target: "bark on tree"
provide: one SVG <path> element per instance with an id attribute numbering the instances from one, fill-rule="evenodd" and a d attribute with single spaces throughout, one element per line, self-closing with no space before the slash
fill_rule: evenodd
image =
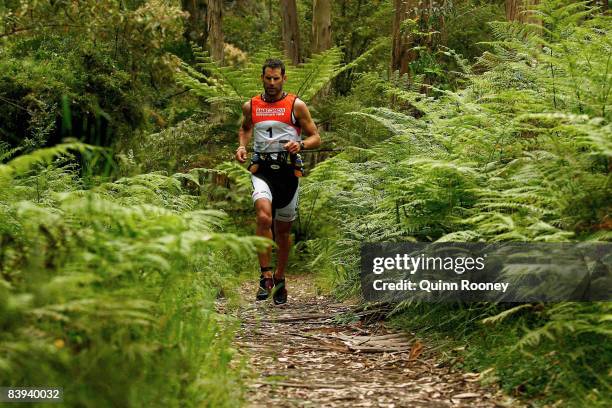
<path id="1" fill-rule="evenodd" d="M 331 32 L 331 0 L 313 0 L 313 6 L 312 41 L 312 53 L 319 53 L 330 48 L 332 43 Z"/>
<path id="2" fill-rule="evenodd" d="M 224 57 L 224 38 L 222 26 L 223 2 L 222 0 L 208 0 L 207 24 L 209 35 L 209 44 L 212 58 L 216 61 L 223 63 Z"/>
<path id="3" fill-rule="evenodd" d="M 415 0 L 394 0 L 394 4 L 393 37 L 391 70 L 395 71 L 399 70 L 400 74 L 408 73 L 409 69 L 409 63 L 413 61 L 416 57 L 416 53 L 410 49 L 414 40 L 411 36 L 401 31 L 401 26 L 404 21 L 410 18 L 414 18 L 414 10 L 419 3 Z"/>
<path id="4" fill-rule="evenodd" d="M 186 11 L 190 14 L 187 19 L 185 32 L 184 35 L 185 39 L 189 42 L 193 42 L 202 47 L 205 47 L 208 38 L 207 17 L 207 0 L 181 0 L 182 10 Z"/>
<path id="5" fill-rule="evenodd" d="M 541 24 L 541 20 L 532 14 L 533 13 L 525 12 L 532 7 L 540 3 L 540 0 L 505 0 L 505 5 L 506 17 L 508 21 L 517 21 L 525 23 Z"/>
<path id="6" fill-rule="evenodd" d="M 394 0 L 395 10 L 393 24 L 393 37 L 392 60 L 391 67 L 393 71 L 399 70 L 400 74 L 408 73 L 409 69 L 409 64 L 416 59 L 418 55 L 412 48 L 417 45 L 433 48 L 438 44 L 446 42 L 446 34 L 444 16 L 444 10 L 446 7 L 446 0 Z M 410 33 L 411 29 L 402 31 L 402 24 L 408 19 L 413 19 L 418 26 L 415 30 L 432 33 L 429 35 L 418 37 Z"/>
<path id="7" fill-rule="evenodd" d="M 282 34 L 285 53 L 294 65 L 301 63 L 299 29 L 298 25 L 296 0 L 281 0 L 281 10 L 280 10 L 282 22 Z"/>
<path id="8" fill-rule="evenodd" d="M 518 19 L 519 13 L 520 4 L 523 0 L 505 0 L 505 9 L 506 19 L 509 21 L 515 21 Z"/>

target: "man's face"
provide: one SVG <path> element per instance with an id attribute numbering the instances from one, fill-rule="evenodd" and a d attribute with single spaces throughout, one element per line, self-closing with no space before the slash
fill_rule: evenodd
<path id="1" fill-rule="evenodd" d="M 274 68 L 266 67 L 265 71 L 261 78 L 262 80 L 266 95 L 270 97 L 276 97 L 282 93 L 283 85 L 286 79 L 286 74 L 284 77 L 281 72 L 281 68 Z"/>

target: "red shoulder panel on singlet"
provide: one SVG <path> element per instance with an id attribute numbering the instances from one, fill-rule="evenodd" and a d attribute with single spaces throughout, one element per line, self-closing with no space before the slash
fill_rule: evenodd
<path id="1" fill-rule="evenodd" d="M 260 94 L 251 98 L 251 115 L 253 124 L 260 122 L 272 120 L 282 122 L 292 126 L 297 127 L 293 120 L 292 116 L 294 104 L 297 97 L 296 95 L 289 93 L 279 101 L 269 102 L 264 101 Z"/>

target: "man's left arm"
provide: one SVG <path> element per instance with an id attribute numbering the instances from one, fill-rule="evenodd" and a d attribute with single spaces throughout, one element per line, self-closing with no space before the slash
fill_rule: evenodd
<path id="1" fill-rule="evenodd" d="M 302 142 L 305 149 L 313 149 L 319 147 L 321 143 L 321 139 L 317 128 L 311 116 L 307 106 L 301 99 L 296 99 L 294 106 L 294 115 L 300 126 L 303 133 L 306 137 Z M 298 153 L 301 149 L 300 143 L 292 141 L 284 145 L 285 149 L 292 153 Z"/>

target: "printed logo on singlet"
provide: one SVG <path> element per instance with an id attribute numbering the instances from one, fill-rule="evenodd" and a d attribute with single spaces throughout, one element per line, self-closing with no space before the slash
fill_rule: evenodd
<path id="1" fill-rule="evenodd" d="M 255 112 L 256 116 L 284 116 L 286 108 L 270 108 L 258 107 Z"/>

